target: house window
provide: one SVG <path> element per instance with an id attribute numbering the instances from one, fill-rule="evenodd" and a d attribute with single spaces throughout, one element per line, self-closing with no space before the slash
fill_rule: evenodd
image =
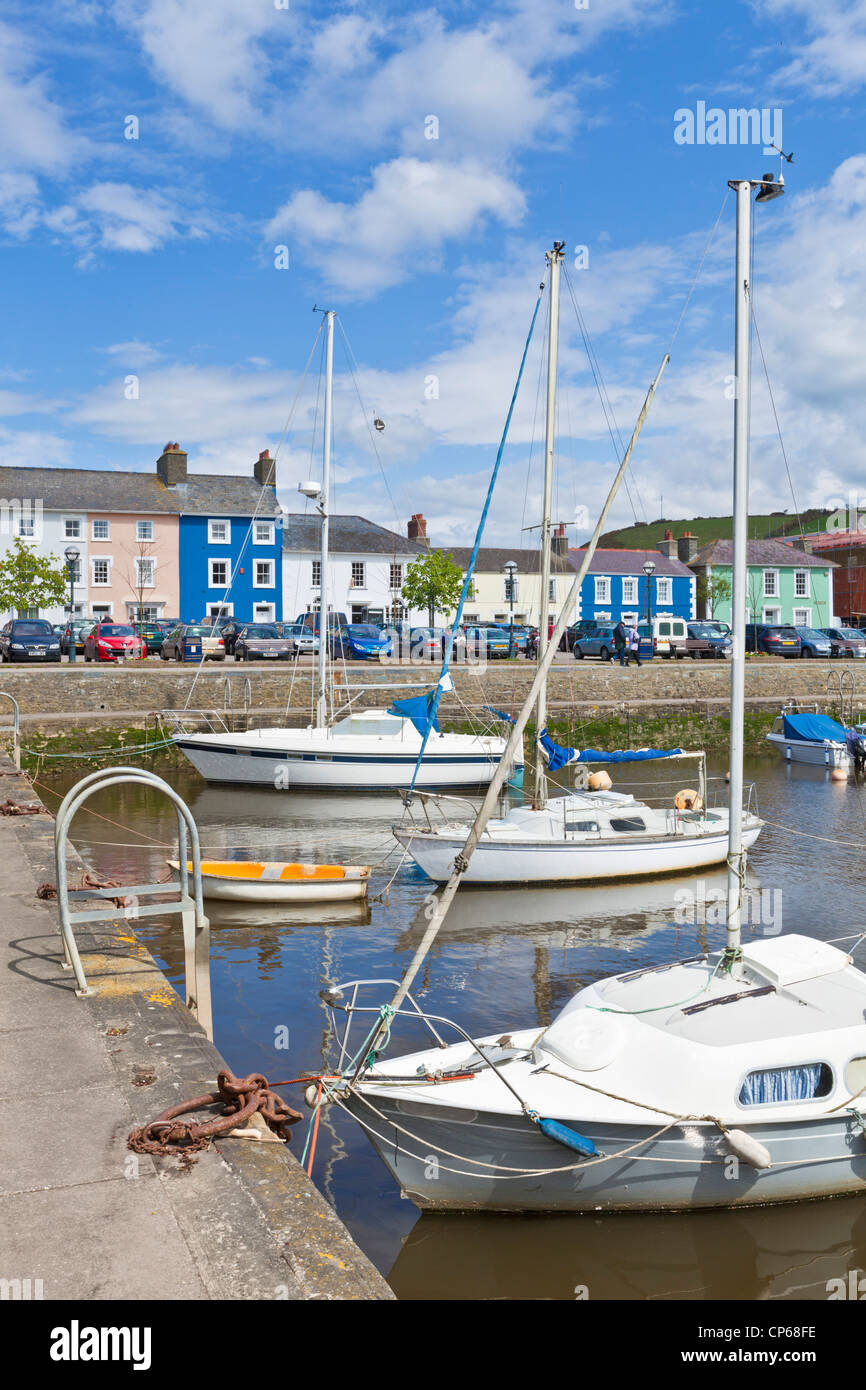
<path id="1" fill-rule="evenodd" d="M 154 541 L 154 524 L 152 520 L 138 520 L 136 523 L 136 540 L 140 542 Z"/>
<path id="2" fill-rule="evenodd" d="M 365 588 L 365 564 L 362 562 L 352 562 L 351 567 L 351 587 L 356 588 Z"/>
<path id="3" fill-rule="evenodd" d="M 155 622 L 159 619 L 161 605 L 133 602 L 127 601 L 127 609 L 129 621 Z"/>
<path id="4" fill-rule="evenodd" d="M 398 590 L 402 588 L 403 578 L 403 568 L 402 563 L 396 563 L 392 562 L 390 565 L 390 582 L 389 586 L 391 589 Z"/>
<path id="5" fill-rule="evenodd" d="M 110 540 L 110 523 L 108 519 L 95 519 L 92 523 L 92 540 Z"/>
<path id="6" fill-rule="evenodd" d="M 601 603 L 606 604 L 611 603 L 610 580 L 609 576 L 597 576 L 595 579 L 595 604 Z"/>
<path id="7" fill-rule="evenodd" d="M 94 586 L 105 586 L 109 585 L 111 581 L 110 577 L 111 561 L 109 558 L 92 558 L 92 582 Z"/>
<path id="8" fill-rule="evenodd" d="M 19 537 L 24 538 L 35 538 L 36 532 L 36 525 L 34 517 L 23 517 L 19 517 L 18 532 Z"/>
<path id="9" fill-rule="evenodd" d="M 227 588 L 230 581 L 230 560 L 226 558 L 209 560 L 209 588 Z"/>
<path id="10" fill-rule="evenodd" d="M 779 625 L 781 622 L 781 608 L 777 606 L 763 607 L 763 623 L 770 625 Z"/>
<path id="11" fill-rule="evenodd" d="M 67 518 L 64 521 L 64 535 L 66 539 L 81 539 L 81 519 Z"/>
<path id="12" fill-rule="evenodd" d="M 556 588 L 556 580 L 552 578 L 549 581 L 549 600 L 555 602 L 557 597 Z"/>
<path id="13" fill-rule="evenodd" d="M 233 617 L 233 603 L 207 603 L 207 616 L 212 618 L 215 617 Z"/>
<path id="14" fill-rule="evenodd" d="M 272 545 L 274 542 L 274 526 L 272 522 L 265 522 L 257 521 L 253 523 L 253 543 L 257 545 Z"/>
<path id="15" fill-rule="evenodd" d="M 321 586 L 321 560 L 312 560 L 312 587 L 316 588 Z"/>
<path id="16" fill-rule="evenodd" d="M 763 593 L 764 597 L 774 597 L 778 596 L 778 572 L 774 570 L 763 570 Z"/>
<path id="17" fill-rule="evenodd" d="M 811 609 L 807 608 L 795 608 L 793 621 L 795 626 L 800 626 L 807 627 L 811 626 Z"/>
<path id="18" fill-rule="evenodd" d="M 795 597 L 806 597 L 809 593 L 809 576 L 807 570 L 797 570 L 794 574 L 794 585 Z"/>
<path id="19" fill-rule="evenodd" d="M 230 523 L 226 520 L 218 520 L 208 519 L 208 542 L 212 544 L 214 543 L 225 544 L 230 541 Z"/>
<path id="20" fill-rule="evenodd" d="M 256 560 L 254 564 L 254 575 L 253 586 L 259 588 L 269 588 L 273 587 L 273 566 L 274 562 L 271 560 Z"/>
<path id="21" fill-rule="evenodd" d="M 672 603 L 672 578 L 658 578 L 656 581 L 656 600 L 658 604 L 663 604 L 667 605 Z"/>
<path id="22" fill-rule="evenodd" d="M 638 601 L 638 580 L 634 577 L 624 577 L 622 581 L 622 600 L 623 604 L 636 604 Z"/>
<path id="23" fill-rule="evenodd" d="M 156 562 L 154 558 L 136 557 L 135 563 L 136 577 L 136 588 L 153 587 L 155 584 L 155 572 Z"/>
<path id="24" fill-rule="evenodd" d="M 95 621 L 99 621 L 112 616 L 113 605 L 109 603 L 104 604 L 93 604 L 91 610 L 92 615 Z"/>
<path id="25" fill-rule="evenodd" d="M 72 582 L 74 586 L 82 582 L 82 561 L 80 557 L 75 561 L 72 571 Z M 67 579 L 69 576 L 69 565 L 66 561 Z"/>

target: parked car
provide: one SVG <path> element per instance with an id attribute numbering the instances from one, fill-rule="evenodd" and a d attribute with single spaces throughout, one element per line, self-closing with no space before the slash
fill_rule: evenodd
<path id="1" fill-rule="evenodd" d="M 281 636 L 287 640 L 290 645 L 293 657 L 305 654 L 314 655 L 318 653 L 319 640 L 309 627 L 302 623 L 291 623 L 279 622 L 274 625 Z"/>
<path id="2" fill-rule="evenodd" d="M 581 636 L 575 643 L 573 649 L 573 656 L 577 661 L 588 656 L 598 657 L 603 661 L 609 661 L 613 659 L 615 647 L 613 626 L 596 626 L 595 630 Z"/>
<path id="3" fill-rule="evenodd" d="M 746 652 L 759 652 L 791 658 L 800 656 L 800 639 L 795 629 L 791 625 L 746 624 Z"/>
<path id="4" fill-rule="evenodd" d="M 68 656 L 71 650 L 74 641 L 76 652 L 83 652 L 86 635 L 91 629 L 93 625 L 93 619 L 74 619 L 65 626 L 59 640 L 61 653 Z"/>
<path id="5" fill-rule="evenodd" d="M 719 620 L 711 619 L 703 619 L 702 622 L 707 626 L 713 627 L 724 635 L 730 636 L 732 632 L 731 626 L 727 623 Z"/>
<path id="6" fill-rule="evenodd" d="M 514 656 L 520 656 L 525 655 L 527 646 L 528 636 L 531 629 L 527 626 L 520 624 L 514 624 L 512 633 L 510 624 L 506 622 L 495 624 L 504 635 L 507 641 L 511 641 Z"/>
<path id="7" fill-rule="evenodd" d="M 123 624 L 110 621 L 95 624 L 85 638 L 84 649 L 84 662 L 97 661 L 119 662 L 129 659 L 140 659 L 146 655 L 146 646 L 130 624 Z"/>
<path id="8" fill-rule="evenodd" d="M 413 660 L 422 660 L 441 661 L 444 655 L 451 629 L 446 627 L 420 627 L 411 629 L 405 638 L 401 638 L 400 645 L 401 655 L 407 652 Z M 455 633 L 452 648 L 452 657 L 460 662 L 465 658 L 466 646 L 465 630 L 461 627 Z"/>
<path id="9" fill-rule="evenodd" d="M 293 654 L 293 646 L 286 638 L 278 633 L 276 624 L 249 624 L 240 628 L 234 643 L 234 660 L 239 661 L 264 660 L 289 660 Z"/>
<path id="10" fill-rule="evenodd" d="M 489 659 L 507 658 L 509 650 L 508 636 L 500 628 L 493 626 L 465 626 L 464 631 L 467 651 L 476 657 L 484 655 Z"/>
<path id="11" fill-rule="evenodd" d="M 157 621 L 133 621 L 132 626 L 135 631 L 145 642 L 147 654 L 158 653 L 161 648 L 168 628 Z"/>
<path id="12" fill-rule="evenodd" d="M 819 630 L 806 626 L 797 626 L 795 630 L 800 639 L 801 647 L 800 655 L 804 658 L 826 658 L 832 655 L 831 639 Z"/>
<path id="13" fill-rule="evenodd" d="M 233 654 L 237 636 L 243 625 L 238 619 L 225 615 L 218 616 L 205 616 L 200 623 L 195 625 L 207 630 L 210 635 L 222 638 L 224 652 L 229 655 Z"/>
<path id="14" fill-rule="evenodd" d="M 866 642 L 859 630 L 848 627 L 821 629 L 825 636 L 829 638 L 831 643 L 831 656 L 837 658 L 866 658 Z"/>
<path id="15" fill-rule="evenodd" d="M 7 622 L 0 632 L 0 661 L 11 662 L 21 661 L 61 662 L 60 642 L 51 625 L 47 620 L 35 619 L 14 619 Z"/>
<path id="16" fill-rule="evenodd" d="M 721 633 L 715 626 L 702 622 L 687 623 L 687 652 L 691 658 L 721 658 L 730 657 L 732 649 L 732 640 L 729 635 Z"/>
<path id="17" fill-rule="evenodd" d="M 390 653 L 391 647 L 390 637 L 382 632 L 375 624 L 347 624 L 329 632 L 329 649 L 332 657 L 353 660 L 371 660 Z"/>
<path id="18" fill-rule="evenodd" d="M 298 615 L 296 622 L 307 627 L 314 633 L 318 635 L 320 630 L 320 614 L 316 611 L 307 611 Z M 328 617 L 328 630 L 338 629 L 349 625 L 349 619 L 345 612 L 336 612 L 330 611 Z"/>
<path id="19" fill-rule="evenodd" d="M 160 650 L 160 657 L 164 660 L 175 660 L 182 661 L 186 659 L 188 642 L 192 641 L 205 660 L 214 660 L 223 661 L 226 656 L 224 638 L 214 632 L 212 623 L 205 624 L 179 624 L 166 635 Z"/>

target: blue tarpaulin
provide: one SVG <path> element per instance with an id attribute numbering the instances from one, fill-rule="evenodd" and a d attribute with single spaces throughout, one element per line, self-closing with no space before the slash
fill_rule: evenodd
<path id="1" fill-rule="evenodd" d="M 501 720 L 512 724 L 515 722 L 513 717 L 493 706 L 486 705 L 483 707 L 497 718 Z"/>
<path id="2" fill-rule="evenodd" d="M 840 743 L 846 743 L 846 731 L 844 727 L 828 716 L 814 713 L 801 713 L 783 716 L 784 736 L 790 740 L 830 741 Z"/>
<path id="3" fill-rule="evenodd" d="M 550 771 L 555 771 L 573 761 L 584 763 L 604 762 L 617 763 L 637 762 L 664 758 L 681 755 L 683 750 L 679 748 L 664 750 L 649 749 L 604 751 L 593 749 L 577 750 L 560 746 L 552 740 L 545 729 L 539 737 L 539 743 L 545 753 Z"/>
<path id="4" fill-rule="evenodd" d="M 550 770 L 555 771 L 579 757 L 578 751 L 572 748 L 564 748 L 554 742 L 549 736 L 546 729 L 541 732 L 538 741 L 545 755 Z"/>
<path id="5" fill-rule="evenodd" d="M 439 733 L 439 725 L 435 713 L 431 716 L 436 691 L 431 690 L 428 694 L 394 701 L 388 712 L 398 717 L 408 718 L 422 736 L 426 735 L 430 728 Z"/>

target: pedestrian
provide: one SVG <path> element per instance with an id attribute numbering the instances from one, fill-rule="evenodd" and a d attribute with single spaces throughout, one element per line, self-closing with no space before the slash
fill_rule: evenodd
<path id="1" fill-rule="evenodd" d="M 640 635 L 636 626 L 631 626 L 628 630 L 628 655 L 626 663 L 628 666 L 633 658 L 639 667 L 643 664 L 640 659 Z"/>
<path id="2" fill-rule="evenodd" d="M 618 657 L 620 666 L 626 665 L 629 642 L 628 632 L 623 621 L 621 619 L 614 629 L 613 635 L 614 643 L 614 654 Z"/>

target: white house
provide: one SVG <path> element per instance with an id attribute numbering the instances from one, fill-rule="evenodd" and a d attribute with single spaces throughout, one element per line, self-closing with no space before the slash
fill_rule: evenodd
<path id="1" fill-rule="evenodd" d="M 327 600 L 330 611 L 346 614 L 350 622 L 372 622 L 387 624 L 408 620 L 413 625 L 426 625 L 427 613 L 407 610 L 400 595 L 408 566 L 419 556 L 429 552 L 424 539 L 427 530 L 423 517 L 416 517 L 408 524 L 412 540 L 359 516 L 331 515 L 329 519 L 329 570 L 327 578 Z M 321 523 L 317 514 L 286 514 L 283 527 L 283 613 L 287 622 L 318 608 L 321 594 Z"/>
<path id="2" fill-rule="evenodd" d="M 80 551 L 75 573 L 76 596 L 75 613 L 82 616 L 87 613 L 88 540 L 87 512 L 73 508 L 48 508 L 41 497 L 15 495 L 0 497 L 0 554 L 5 554 L 19 536 L 40 556 L 54 560 L 65 567 L 64 550 L 72 545 Z M 63 622 L 68 611 L 64 605 L 59 605 L 23 615 L 45 618 L 54 623 Z M 20 484 L 27 481 L 24 469 L 1 469 L 0 485 L 14 483 L 21 492 Z M 3 621 L 19 615 L 10 612 L 2 615 Z"/>

